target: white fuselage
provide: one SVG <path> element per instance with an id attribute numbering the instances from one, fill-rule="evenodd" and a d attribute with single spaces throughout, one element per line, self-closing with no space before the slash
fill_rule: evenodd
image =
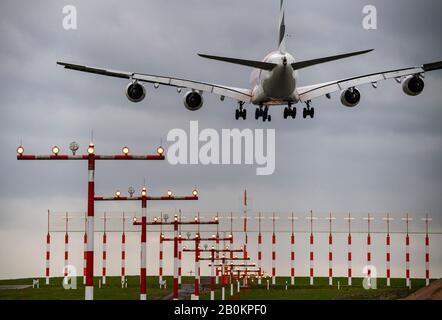
<path id="1" fill-rule="evenodd" d="M 252 93 L 252 103 L 258 105 L 278 105 L 290 103 L 296 103 L 300 100 L 296 91 L 297 73 L 290 65 L 296 61 L 293 56 L 285 52 L 275 51 L 268 54 L 262 61 L 277 64 L 277 66 L 271 71 L 256 69 L 253 70 L 251 75 Z"/>

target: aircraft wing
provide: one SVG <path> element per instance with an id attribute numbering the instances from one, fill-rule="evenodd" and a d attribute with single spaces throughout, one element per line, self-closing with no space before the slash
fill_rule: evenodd
<path id="1" fill-rule="evenodd" d="M 91 73 L 107 76 L 139 81 L 161 85 L 165 85 L 180 88 L 186 88 L 218 95 L 224 97 L 228 97 L 242 102 L 250 103 L 251 99 L 251 90 L 220 85 L 196 81 L 171 77 L 147 74 L 115 70 L 99 68 L 82 65 L 61 62 L 57 62 L 57 64 L 62 66 L 66 69 L 74 70 Z"/>
<path id="2" fill-rule="evenodd" d="M 398 80 L 410 75 L 422 74 L 426 72 L 435 70 L 442 69 L 442 61 L 426 64 L 421 66 L 388 71 L 371 74 L 345 79 L 296 88 L 298 92 L 301 101 L 304 102 L 311 100 L 315 98 L 357 86 L 370 83 L 376 85 L 380 81 L 394 78 Z"/>

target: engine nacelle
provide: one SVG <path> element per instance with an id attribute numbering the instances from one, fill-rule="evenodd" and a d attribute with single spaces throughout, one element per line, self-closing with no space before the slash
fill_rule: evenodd
<path id="1" fill-rule="evenodd" d="M 194 91 L 189 91 L 185 94 L 184 99 L 184 104 L 186 108 L 187 109 L 191 111 L 196 111 L 200 109 L 203 105 L 203 99 L 202 95 L 198 92 Z"/>
<path id="2" fill-rule="evenodd" d="M 410 96 L 416 96 L 423 92 L 424 86 L 424 81 L 417 75 L 411 75 L 407 77 L 406 77 L 402 83 L 402 88 L 405 94 L 406 94 Z"/>
<path id="3" fill-rule="evenodd" d="M 132 82 L 127 85 L 125 92 L 127 97 L 131 102 L 137 103 L 140 102 L 144 99 L 146 95 L 146 91 L 145 87 L 141 84 L 137 82 Z"/>
<path id="4" fill-rule="evenodd" d="M 358 89 L 354 88 L 350 88 L 341 92 L 341 102 L 344 106 L 349 107 L 354 107 L 359 104 L 361 97 L 361 95 Z"/>

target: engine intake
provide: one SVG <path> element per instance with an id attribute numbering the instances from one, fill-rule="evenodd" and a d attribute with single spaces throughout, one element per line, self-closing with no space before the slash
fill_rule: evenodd
<path id="1" fill-rule="evenodd" d="M 416 96 L 423 92 L 424 86 L 424 81 L 417 75 L 412 75 L 407 77 L 406 77 L 402 84 L 402 88 L 405 94 L 409 95 L 410 96 Z"/>
<path id="2" fill-rule="evenodd" d="M 354 88 L 349 88 L 351 89 L 343 90 L 341 93 L 341 102 L 344 106 L 349 107 L 354 107 L 359 104 L 361 97 L 361 95 L 358 89 Z"/>
<path id="3" fill-rule="evenodd" d="M 128 99 L 132 102 L 136 103 L 140 102 L 145 98 L 146 94 L 146 90 L 144 86 L 137 82 L 132 82 L 127 85 L 126 90 L 126 95 Z"/>
<path id="4" fill-rule="evenodd" d="M 196 111 L 200 109 L 202 107 L 203 103 L 203 99 L 201 94 L 195 91 L 190 91 L 185 94 L 184 99 L 184 104 L 186 108 L 187 109 L 191 111 Z"/>

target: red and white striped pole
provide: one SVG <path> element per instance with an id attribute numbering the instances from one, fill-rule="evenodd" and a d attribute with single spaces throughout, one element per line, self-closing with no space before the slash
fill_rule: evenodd
<path id="1" fill-rule="evenodd" d="M 141 238 L 140 271 L 140 300 L 147 300 L 146 275 L 147 253 L 146 237 L 147 239 L 147 191 L 144 186 L 141 193 L 142 199 L 142 208 L 141 213 L 142 217 Z"/>
<path id="2" fill-rule="evenodd" d="M 290 256 L 291 264 L 291 273 L 290 271 L 291 279 L 291 285 L 294 285 L 295 283 L 295 241 L 294 224 L 294 220 L 297 220 L 298 218 L 294 216 L 293 211 L 290 218 L 289 216 L 289 218 L 291 221 L 291 252 Z"/>
<path id="3" fill-rule="evenodd" d="M 103 217 L 104 225 L 104 229 L 102 241 L 102 285 L 106 285 L 106 270 L 107 250 L 107 240 L 106 227 L 107 219 L 106 214 L 105 212 Z"/>
<path id="4" fill-rule="evenodd" d="M 162 283 L 163 277 L 163 241 L 164 235 L 162 231 L 162 223 L 160 226 L 160 230 L 159 249 L 159 283 Z M 163 222 L 163 214 L 161 211 L 161 214 L 160 221 Z"/>
<path id="5" fill-rule="evenodd" d="M 125 280 L 125 265 L 126 253 L 125 246 L 126 242 L 125 227 L 125 214 L 123 211 L 123 219 L 122 217 L 123 223 L 122 233 L 121 244 L 121 281 L 123 286 L 124 286 Z"/>
<path id="6" fill-rule="evenodd" d="M 175 215 L 174 218 L 174 265 L 173 286 L 173 300 L 178 300 L 178 285 L 179 287 L 178 278 L 178 244 L 179 240 L 178 233 L 179 220 L 177 215 Z"/>
<path id="7" fill-rule="evenodd" d="M 215 300 L 215 270 L 214 272 L 215 265 L 214 267 L 215 261 L 215 254 L 214 247 L 212 244 L 211 257 L 211 285 L 210 300 Z"/>
<path id="8" fill-rule="evenodd" d="M 51 241 L 50 232 L 50 210 L 48 210 L 48 225 L 46 239 L 46 266 L 45 271 L 46 281 L 46 285 L 49 285 L 50 283 L 50 245 Z"/>
<path id="9" fill-rule="evenodd" d="M 247 218 L 248 220 L 247 213 L 247 192 L 248 191 L 244 190 L 244 201 L 243 205 L 244 205 L 243 211 L 244 217 L 243 229 L 244 233 L 244 258 L 247 258 L 248 256 L 247 247 L 248 243 L 247 224 Z M 233 241 L 233 236 L 232 239 Z"/>
<path id="10" fill-rule="evenodd" d="M 306 218 L 309 220 L 310 220 L 310 253 L 309 257 L 310 265 L 310 285 L 313 285 L 314 283 L 314 243 L 313 224 L 313 220 L 315 220 L 318 218 L 314 217 L 313 218 L 313 213 L 311 209 L 310 214 L 310 216 Z"/>
<path id="11" fill-rule="evenodd" d="M 261 212 L 259 212 L 258 223 L 258 267 L 259 271 L 258 284 L 261 285 L 262 277 L 261 275 L 262 271 L 262 242 L 261 223 Z"/>
<path id="12" fill-rule="evenodd" d="M 347 239 L 348 251 L 347 255 L 348 265 L 347 275 L 348 279 L 348 286 L 351 286 L 352 284 L 352 253 L 351 248 L 352 244 L 351 225 L 351 221 L 355 219 L 356 218 L 351 217 L 350 213 L 349 212 L 348 217 L 343 218 L 348 221 L 348 235 Z"/>
<path id="13" fill-rule="evenodd" d="M 275 224 L 275 215 L 273 212 L 272 225 L 273 223 L 272 234 L 272 285 L 275 285 L 276 283 L 276 254 L 275 247 L 276 243 Z"/>
<path id="14" fill-rule="evenodd" d="M 333 244 L 332 225 L 332 221 L 336 219 L 335 217 L 332 217 L 331 213 L 330 213 L 328 218 L 325 219 L 329 220 L 329 242 L 328 240 L 329 248 L 329 252 L 328 256 L 329 264 L 329 286 L 332 286 L 333 284 L 333 254 L 332 250 Z"/>
<path id="15" fill-rule="evenodd" d="M 387 217 L 383 218 L 384 222 L 385 220 L 387 224 L 386 246 L 386 284 L 388 288 L 391 284 L 391 252 L 390 245 L 391 247 L 390 227 L 390 223 L 393 219 L 393 217 L 392 219 L 388 213 Z"/>
<path id="16" fill-rule="evenodd" d="M 409 229 L 409 222 L 412 221 L 412 218 L 409 218 L 408 212 L 406 216 L 406 217 L 401 219 L 406 222 L 406 233 L 405 242 L 406 252 L 405 256 L 406 276 L 406 287 L 410 288 L 411 287 L 410 274 L 410 252 L 409 248 L 410 244 Z"/>
<path id="17" fill-rule="evenodd" d="M 369 286 L 371 286 L 371 280 L 372 272 L 371 267 L 372 263 L 371 248 L 371 242 L 372 244 L 371 237 L 371 232 L 370 230 L 371 222 L 375 219 L 369 215 L 368 213 L 368 216 L 363 219 L 367 221 L 367 228 L 368 226 L 367 233 L 367 278 Z"/>
<path id="18" fill-rule="evenodd" d="M 178 257 L 178 285 L 181 285 L 182 281 L 182 252 L 181 247 L 182 243 L 181 224 L 179 224 L 178 245 L 177 243 Z M 181 219 L 186 217 L 182 217 L 180 209 L 178 219 L 179 217 L 179 221 L 181 221 L 183 220 Z"/>
<path id="19" fill-rule="evenodd" d="M 199 247 L 200 241 L 199 240 L 200 236 L 198 232 L 195 236 L 195 270 L 194 289 L 194 298 L 195 300 L 199 300 L 199 279 L 200 273 L 199 275 L 200 270 L 199 265 L 199 255 L 200 255 L 199 251 Z"/>
<path id="20" fill-rule="evenodd" d="M 216 241 L 216 257 L 218 260 L 219 256 L 220 243 L 219 240 L 219 226 L 217 223 Z M 218 284 L 219 284 L 219 275 L 220 271 L 218 267 L 216 267 L 215 272 L 215 283 Z M 218 212 L 217 213 L 217 219 L 219 219 Z"/>
<path id="21" fill-rule="evenodd" d="M 64 242 L 65 246 L 64 255 L 64 277 L 67 277 L 68 275 L 68 267 L 67 267 L 69 264 L 69 243 L 68 226 L 68 222 L 69 216 L 68 218 L 68 214 L 66 211 L 65 222 L 65 235 Z"/>
<path id="22" fill-rule="evenodd" d="M 93 143 L 90 143 L 88 150 L 88 194 L 87 227 L 87 239 L 86 266 L 87 270 L 86 275 L 85 300 L 93 300 L 93 285 L 94 287 L 93 279 L 94 249 L 94 186 L 95 164 L 95 149 Z"/>
<path id="23" fill-rule="evenodd" d="M 83 245 L 84 249 L 83 256 L 83 285 L 87 284 L 86 283 L 87 265 L 87 212 L 85 212 L 84 223 L 84 228 Z"/>
<path id="24" fill-rule="evenodd" d="M 426 223 L 425 245 L 425 273 L 426 285 L 427 287 L 430 283 L 430 254 L 429 247 L 430 243 L 429 236 L 429 223 L 432 219 L 428 217 L 428 213 L 425 218 L 421 219 Z"/>

